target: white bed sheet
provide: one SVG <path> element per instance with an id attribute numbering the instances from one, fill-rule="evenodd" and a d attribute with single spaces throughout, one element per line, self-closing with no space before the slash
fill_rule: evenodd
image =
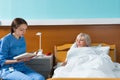
<path id="1" fill-rule="evenodd" d="M 102 54 L 104 53 L 99 49 L 88 47 L 84 47 L 82 48 L 76 48 L 69 50 L 67 54 L 68 54 L 67 57 L 67 65 L 63 66 L 57 65 L 57 67 L 54 72 L 53 78 L 69 77 L 88 78 L 120 78 L 120 64 L 118 63 L 116 63 L 112 62 L 111 58 L 106 54 Z M 107 48 L 105 49 L 109 51 L 109 48 Z"/>

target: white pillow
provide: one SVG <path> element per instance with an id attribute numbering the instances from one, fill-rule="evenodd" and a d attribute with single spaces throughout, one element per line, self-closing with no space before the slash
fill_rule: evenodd
<path id="1" fill-rule="evenodd" d="M 105 54 L 109 55 L 110 47 L 111 46 L 104 46 L 100 47 L 94 47 L 95 50 L 97 54 Z"/>

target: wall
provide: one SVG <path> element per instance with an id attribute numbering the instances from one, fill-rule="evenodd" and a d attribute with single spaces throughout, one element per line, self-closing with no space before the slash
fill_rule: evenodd
<path id="1" fill-rule="evenodd" d="M 29 52 L 33 52 L 39 49 L 39 37 L 35 35 L 38 32 L 42 32 L 42 48 L 44 53 L 51 52 L 53 53 L 54 51 L 54 45 L 60 45 L 66 43 L 73 43 L 76 37 L 76 35 L 80 33 L 80 32 L 84 32 L 89 34 L 91 36 L 92 42 L 106 43 L 111 44 L 115 44 L 116 46 L 116 50 L 117 48 L 116 53 L 117 51 L 116 57 L 117 55 L 117 61 L 120 62 L 120 35 L 119 37 L 120 31 L 120 24 L 116 25 L 118 24 L 103 24 L 99 25 L 49 25 L 29 26 L 29 27 L 26 34 L 25 35 L 27 43 L 27 51 Z M 9 32 L 10 27 L 8 26 L 0 26 L 0 30 L 1 34 L 0 33 L 0 38 Z"/>
<path id="2" fill-rule="evenodd" d="M 96 18 L 120 18 L 120 9 L 119 11 L 120 5 L 120 0 L 0 0 L 0 19 L 3 20 L 7 20 L 12 19 L 16 17 L 22 17 L 22 18 L 30 20 L 30 19 L 34 20 L 49 19 L 73 19 Z"/>

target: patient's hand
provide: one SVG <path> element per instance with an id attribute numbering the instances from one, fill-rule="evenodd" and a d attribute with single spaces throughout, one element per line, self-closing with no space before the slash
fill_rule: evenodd
<path id="1" fill-rule="evenodd" d="M 64 62 L 60 65 L 63 66 L 64 66 L 68 63 L 66 62 Z"/>

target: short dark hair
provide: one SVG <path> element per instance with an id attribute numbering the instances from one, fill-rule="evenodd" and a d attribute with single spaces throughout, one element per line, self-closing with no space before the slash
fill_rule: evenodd
<path id="1" fill-rule="evenodd" d="M 28 25 L 26 21 L 22 18 L 16 18 L 12 21 L 11 26 L 11 33 L 15 32 L 14 31 L 14 29 L 17 29 L 21 24 L 25 24 Z"/>

